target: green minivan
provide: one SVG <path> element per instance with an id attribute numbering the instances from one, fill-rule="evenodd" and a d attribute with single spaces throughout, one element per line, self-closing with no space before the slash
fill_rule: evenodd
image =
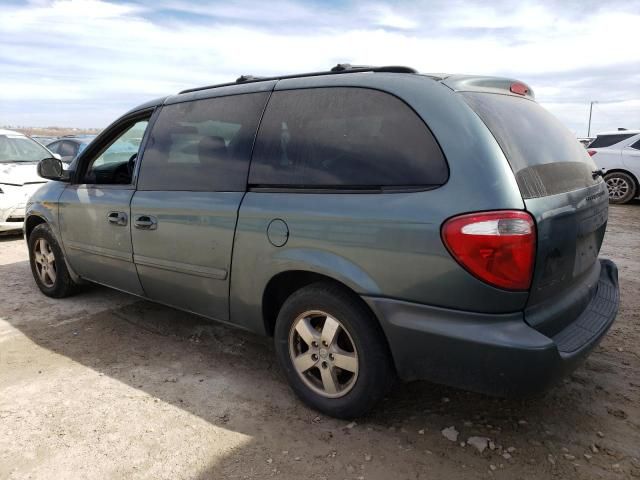
<path id="1" fill-rule="evenodd" d="M 608 217 L 608 192 L 599 170 L 572 134 L 536 102 L 530 86 L 516 80 L 476 76 L 420 74 L 409 67 L 357 67 L 341 64 L 329 71 L 267 78 L 244 76 L 232 83 L 193 89 L 140 105 L 113 123 L 65 170 L 58 159 L 43 159 L 38 167 L 41 176 L 51 180 L 28 201 L 24 230 L 34 279 L 45 296 L 66 297 L 82 282 L 93 282 L 274 338 L 276 356 L 294 392 L 312 408 L 346 419 L 365 413 L 390 390 L 396 380 L 422 379 L 495 395 L 523 395 L 543 389 L 571 370 L 597 345 L 615 319 L 620 299 L 616 264 L 598 258 Z"/>

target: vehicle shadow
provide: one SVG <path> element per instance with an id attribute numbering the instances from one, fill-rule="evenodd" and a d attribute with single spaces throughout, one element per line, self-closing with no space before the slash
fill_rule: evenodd
<path id="1" fill-rule="evenodd" d="M 0 305 L 0 317 L 37 345 L 194 415 L 213 425 L 249 436 L 252 440 L 205 467 L 199 477 L 203 479 L 249 475 L 257 479 L 279 473 L 291 478 L 345 476 L 350 464 L 362 463 L 363 452 L 388 450 L 393 459 L 368 474 L 366 478 L 391 478 L 397 473 L 418 478 L 419 474 L 447 474 L 445 478 L 465 478 L 464 472 L 445 462 L 453 455 L 461 455 L 466 465 L 477 465 L 487 471 L 486 458 L 466 449 L 451 454 L 451 444 L 441 436 L 440 429 L 454 425 L 461 433 L 460 442 L 470 435 L 485 435 L 502 444 L 528 450 L 528 457 L 545 459 L 549 452 L 557 454 L 561 445 L 577 444 L 587 450 L 589 440 L 579 433 L 585 429 L 592 433 L 605 428 L 594 413 L 613 398 L 609 388 L 617 383 L 615 363 L 607 352 L 600 351 L 568 381 L 540 397 L 522 400 L 497 399 L 422 382 L 398 385 L 374 412 L 358 421 L 358 435 L 346 422 L 328 418 L 307 408 L 293 396 L 277 366 L 270 339 L 217 324 L 198 317 L 145 301 L 130 298 L 102 287 L 88 286 L 75 297 L 62 300 L 47 299 L 38 292 L 30 276 L 28 261 L 0 266 L 0 279 L 12 278 L 13 283 L 2 283 L 3 295 L 36 296 L 50 314 L 50 318 L 42 318 L 42 308 L 31 316 L 25 307 L 19 316 Z M 118 298 L 93 311 L 87 311 L 86 302 L 116 294 Z M 292 454 L 279 459 L 276 466 L 265 461 L 274 447 Z M 539 478 L 540 468 L 535 462 L 521 473 L 523 478 Z M 75 314 L 56 314 L 55 305 L 78 306 Z M 425 451 L 435 453 L 439 461 L 425 464 Z M 309 452 L 315 454 L 307 462 L 298 461 Z"/>
<path id="2" fill-rule="evenodd" d="M 0 243 L 11 242 L 18 240 L 22 237 L 22 230 L 14 232 L 13 231 L 9 232 L 0 232 Z"/>

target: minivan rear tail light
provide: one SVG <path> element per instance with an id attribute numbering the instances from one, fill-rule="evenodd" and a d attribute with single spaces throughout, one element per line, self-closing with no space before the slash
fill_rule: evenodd
<path id="1" fill-rule="evenodd" d="M 507 211 L 480 212 L 453 217 L 445 222 L 442 227 L 443 242 L 453 257 L 469 272 L 484 282 L 503 289 L 523 291 L 530 288 L 534 267 L 536 244 L 536 228 L 533 218 L 527 212 L 507 210 Z"/>
<path id="2" fill-rule="evenodd" d="M 590 154 L 588 155 L 592 157 L 593 156 L 598 152 L 594 150 L 588 150 L 587 153 Z"/>

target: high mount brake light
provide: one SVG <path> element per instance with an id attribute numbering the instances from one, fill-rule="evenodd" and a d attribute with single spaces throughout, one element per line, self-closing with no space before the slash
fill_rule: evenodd
<path id="1" fill-rule="evenodd" d="M 524 291 L 530 288 L 534 268 L 536 245 L 536 228 L 533 218 L 526 212 L 509 210 L 505 211 L 482 212 L 462 215 L 447 220 L 442 226 L 442 240 L 453 257 L 468 271 L 481 280 L 494 286 L 508 290 Z"/>
<path id="2" fill-rule="evenodd" d="M 523 96 L 529 93 L 529 88 L 525 85 L 521 83 L 516 82 L 511 84 L 510 89 L 511 92 Z"/>

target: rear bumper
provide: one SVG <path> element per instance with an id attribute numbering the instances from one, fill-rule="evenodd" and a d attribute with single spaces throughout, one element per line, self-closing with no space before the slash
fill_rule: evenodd
<path id="1" fill-rule="evenodd" d="M 494 395 L 508 396 L 529 394 L 542 390 L 574 369 L 600 341 L 614 321 L 619 305 L 618 269 L 612 261 L 601 260 L 601 271 L 596 292 L 582 313 L 553 337 L 546 336 L 525 323 L 523 313 L 501 314 L 485 314 L 446 309 L 381 298 L 368 297 L 364 298 L 378 316 L 387 337 L 399 376 L 405 380 L 423 379 L 452 386 Z"/>

